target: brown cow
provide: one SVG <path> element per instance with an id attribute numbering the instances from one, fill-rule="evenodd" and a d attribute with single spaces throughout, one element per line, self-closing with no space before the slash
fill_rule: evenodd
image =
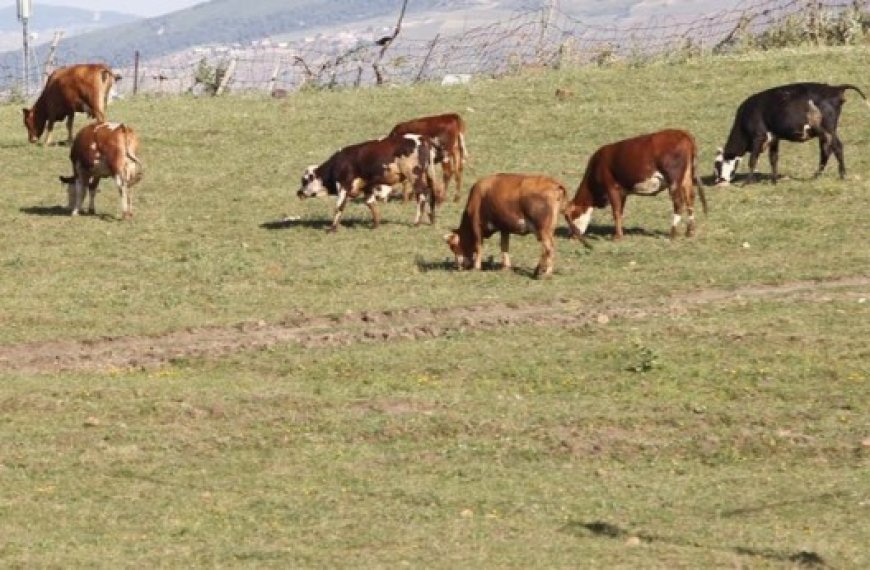
<path id="1" fill-rule="evenodd" d="M 443 192 L 435 184 L 432 146 L 427 138 L 416 135 L 402 135 L 367 141 L 343 148 L 335 153 L 324 163 L 307 167 L 303 175 L 297 195 L 300 199 L 327 194 L 337 196 L 336 212 L 330 230 L 336 231 L 348 199 L 356 197 L 362 193 L 372 214 L 374 228 L 379 225 L 380 217 L 376 204 L 377 200 L 387 200 L 395 183 L 412 184 L 417 197 L 418 207 L 415 224 L 419 225 L 424 209 L 428 203 L 430 221 L 434 222 L 436 205 L 443 201 Z"/>
<path id="2" fill-rule="evenodd" d="M 610 202 L 615 225 L 614 240 L 623 237 L 623 213 L 628 194 L 655 195 L 668 188 L 673 204 L 673 219 L 670 236 L 675 238 L 684 205 L 688 215 L 686 235 L 692 236 L 695 230 L 693 181 L 698 187 L 704 212 L 707 212 L 706 200 L 697 169 L 697 147 L 692 134 L 682 130 L 669 129 L 624 140 L 600 147 L 590 158 L 583 178 L 572 201 L 567 206 L 565 214 L 573 237 L 583 237 L 590 221 L 593 207 L 602 208 Z"/>
<path id="3" fill-rule="evenodd" d="M 533 231 L 542 245 L 542 254 L 535 271 L 535 276 L 549 275 L 553 272 L 554 244 L 554 234 L 560 211 L 567 194 L 564 184 L 553 178 L 541 175 L 507 174 L 495 174 L 480 179 L 472 186 L 458 229 L 444 237 L 456 259 L 459 269 L 469 268 L 480 269 L 482 262 L 482 241 L 496 232 L 501 233 L 502 268 L 510 268 L 509 241 L 511 234 L 526 234 Z"/>
<path id="4" fill-rule="evenodd" d="M 46 133 L 45 145 L 50 143 L 54 123 L 66 119 L 69 144 L 73 139 L 73 121 L 76 112 L 83 112 L 103 123 L 106 119 L 105 111 L 108 103 L 108 95 L 116 80 L 120 80 L 120 76 L 114 74 L 110 68 L 103 64 L 79 64 L 55 70 L 49 77 L 44 88 L 31 109 L 23 109 L 24 122 L 31 143 L 36 143 Z"/>
<path id="5" fill-rule="evenodd" d="M 89 194 L 89 213 L 95 213 L 94 199 L 101 178 L 113 178 L 120 192 L 120 201 L 123 219 L 132 219 L 133 212 L 131 187 L 142 178 L 142 164 L 136 155 L 139 145 L 138 137 L 131 127 L 121 123 L 91 123 L 82 128 L 77 134 L 70 150 L 70 158 L 73 168 L 73 177 L 60 176 L 60 181 L 68 185 L 69 207 L 72 216 L 79 215 L 86 188 Z"/>
<path id="6" fill-rule="evenodd" d="M 442 168 L 444 192 L 447 193 L 449 181 L 455 177 L 456 190 L 454 201 L 459 202 L 461 191 L 463 166 L 468 156 L 465 144 L 465 124 L 460 115 L 453 113 L 434 116 L 423 117 L 396 124 L 390 132 L 390 136 L 395 135 L 414 134 L 421 135 L 435 141 L 436 153 L 435 160 L 441 163 Z M 403 192 L 404 197 L 407 201 L 407 193 Z"/>

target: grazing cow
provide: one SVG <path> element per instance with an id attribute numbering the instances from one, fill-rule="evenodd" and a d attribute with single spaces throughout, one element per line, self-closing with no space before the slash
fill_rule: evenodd
<path id="1" fill-rule="evenodd" d="M 389 135 L 417 134 L 435 141 L 436 154 L 435 161 L 441 163 L 442 168 L 444 192 L 447 193 L 451 178 L 455 178 L 456 190 L 454 201 L 458 202 L 461 195 L 462 176 L 464 163 L 467 159 L 467 150 L 465 144 L 465 124 L 460 115 L 453 113 L 419 118 L 400 123 L 394 126 Z M 403 195 L 406 200 L 408 195 Z"/>
<path id="2" fill-rule="evenodd" d="M 138 151 L 139 143 L 138 137 L 131 127 L 123 124 L 102 122 L 89 124 L 78 132 L 71 147 L 70 158 L 73 168 L 73 177 L 60 176 L 60 181 L 67 184 L 70 214 L 74 216 L 79 214 L 86 189 L 89 195 L 88 213 L 95 213 L 94 201 L 100 178 L 113 178 L 120 192 L 120 201 L 123 219 L 132 219 L 133 212 L 131 187 L 142 178 L 142 164 L 136 155 Z"/>
<path id="3" fill-rule="evenodd" d="M 428 203 L 430 222 L 434 222 L 436 205 L 443 201 L 443 192 L 435 184 L 432 146 L 425 137 L 414 135 L 403 135 L 368 141 L 343 148 L 336 152 L 324 164 L 309 166 L 304 172 L 297 195 L 300 199 L 325 194 L 337 196 L 336 212 L 330 230 L 336 230 L 348 199 L 357 197 L 362 193 L 372 214 L 374 227 L 379 226 L 380 218 L 376 201 L 388 199 L 394 184 L 412 184 L 418 203 L 415 225 L 419 225 L 423 213 Z"/>
<path id="4" fill-rule="evenodd" d="M 444 237 L 455 257 L 459 269 L 480 269 L 482 264 L 482 241 L 496 232 L 500 232 L 503 268 L 510 268 L 509 241 L 511 234 L 526 234 L 533 231 L 542 245 L 542 254 L 535 271 L 535 276 L 549 275 L 553 272 L 554 244 L 554 234 L 560 211 L 567 194 L 565 187 L 559 180 L 544 175 L 496 174 L 479 179 L 472 187 L 458 229 Z"/>
<path id="5" fill-rule="evenodd" d="M 697 171 L 697 146 L 692 135 L 684 130 L 669 129 L 628 139 L 600 147 L 590 158 L 582 180 L 573 199 L 566 208 L 565 214 L 573 237 L 583 238 L 591 218 L 593 207 L 603 208 L 610 202 L 615 225 L 614 240 L 623 237 L 623 216 L 626 199 L 629 194 L 651 196 L 668 189 L 673 205 L 673 219 L 670 236 L 675 238 L 684 205 L 688 215 L 686 235 L 691 237 L 695 231 L 693 182 L 697 184 L 705 214 L 707 210 L 705 195 Z"/>
<path id="6" fill-rule="evenodd" d="M 66 119 L 68 134 L 68 143 L 72 143 L 73 137 L 72 131 L 75 112 L 83 112 L 103 123 L 106 119 L 105 113 L 109 93 L 116 81 L 121 79 L 120 75 L 115 75 L 109 67 L 103 64 L 81 64 L 56 69 L 49 77 L 44 88 L 31 109 L 23 109 L 24 121 L 30 142 L 35 144 L 46 131 L 45 145 L 50 143 L 54 123 Z"/>
<path id="7" fill-rule="evenodd" d="M 837 157 L 840 178 L 844 178 L 846 172 L 843 154 L 843 145 L 836 132 L 846 89 L 853 89 L 867 100 L 859 88 L 847 84 L 835 86 L 819 83 L 796 83 L 772 88 L 752 95 L 739 105 L 725 148 L 719 148 L 714 164 L 715 183 L 727 183 L 731 181 L 741 158 L 745 153 L 750 152 L 748 182 L 754 181 L 758 156 L 768 149 L 772 173 L 772 182 L 776 184 L 779 141 L 804 142 L 812 138 L 819 138 L 820 159 L 816 177 L 822 173 L 832 152 Z"/>

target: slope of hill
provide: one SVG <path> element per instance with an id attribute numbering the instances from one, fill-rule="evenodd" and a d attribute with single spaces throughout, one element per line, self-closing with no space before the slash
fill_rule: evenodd
<path id="1" fill-rule="evenodd" d="M 51 37 L 54 30 L 63 29 L 67 37 L 134 22 L 140 20 L 138 16 L 116 11 L 96 11 L 62 6 L 40 5 L 34 11 L 29 23 L 29 29 L 37 43 L 42 42 Z M 0 8 L 0 51 L 20 49 L 22 28 L 18 21 L 16 7 L 13 5 Z"/>

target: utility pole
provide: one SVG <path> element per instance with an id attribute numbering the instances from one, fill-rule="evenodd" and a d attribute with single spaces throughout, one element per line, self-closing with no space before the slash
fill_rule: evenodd
<path id="1" fill-rule="evenodd" d="M 23 93 L 25 98 L 29 97 L 30 59 L 28 22 L 32 14 L 32 9 L 31 0 L 17 0 L 17 9 L 18 19 L 22 22 L 23 30 Z"/>

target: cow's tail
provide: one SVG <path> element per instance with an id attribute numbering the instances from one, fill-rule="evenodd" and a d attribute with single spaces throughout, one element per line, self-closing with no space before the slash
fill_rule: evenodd
<path id="1" fill-rule="evenodd" d="M 144 167 L 140 159 L 135 154 L 131 148 L 129 135 L 132 129 L 123 124 L 119 127 L 122 129 L 124 137 L 125 156 L 135 164 L 136 168 L 134 172 L 127 183 L 131 186 L 137 182 L 142 178 Z"/>
<path id="2" fill-rule="evenodd" d="M 843 84 L 836 87 L 840 90 L 844 92 L 847 90 L 853 90 L 859 94 L 863 99 L 866 105 L 870 108 L 870 102 L 867 97 L 860 88 L 854 85 L 848 84 Z"/>
<path id="3" fill-rule="evenodd" d="M 466 126 L 464 121 L 460 116 L 459 121 L 459 131 L 458 135 L 460 150 L 460 159 L 463 164 L 468 163 L 469 156 L 465 142 L 465 138 Z"/>
<path id="4" fill-rule="evenodd" d="M 114 74 L 112 70 L 106 66 L 101 71 L 101 97 L 103 104 L 103 113 L 105 113 L 108 106 L 110 93 L 116 80 L 119 80 L 122 76 Z"/>
<path id="5" fill-rule="evenodd" d="M 418 147 L 418 152 L 417 163 L 421 171 L 416 182 L 419 186 L 425 179 L 425 185 L 432 189 L 432 198 L 435 204 L 440 204 L 444 201 L 445 193 L 445 188 L 440 184 L 438 179 L 435 175 L 435 151 L 433 147 L 433 142 L 422 137 L 420 138 L 421 143 Z"/>
<path id="6" fill-rule="evenodd" d="M 706 217 L 708 213 L 708 207 L 703 183 L 699 174 L 697 149 L 695 149 L 693 153 L 692 162 L 692 175 L 693 181 L 698 190 L 698 194 L 701 201 L 703 211 Z"/>

